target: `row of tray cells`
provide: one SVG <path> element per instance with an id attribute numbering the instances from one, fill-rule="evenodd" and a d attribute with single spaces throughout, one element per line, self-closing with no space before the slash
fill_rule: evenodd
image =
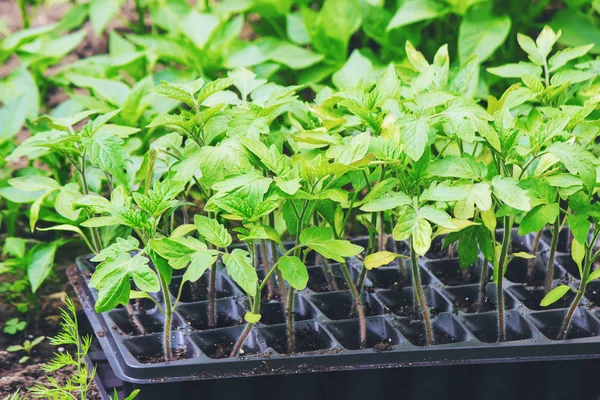
<path id="1" fill-rule="evenodd" d="M 321 321 L 313 320 L 295 322 L 295 333 L 296 339 L 295 352 L 300 353 L 341 349 L 361 351 L 358 320 L 354 319 L 339 321 Z M 436 345 L 457 344 L 468 342 L 497 343 L 497 320 L 494 312 L 457 316 L 447 313 L 440 314 L 432 320 Z M 408 318 L 387 318 L 376 316 L 367 318 L 367 342 L 365 348 L 374 351 L 401 351 L 426 344 L 421 321 L 412 321 Z M 185 358 L 195 358 L 203 355 L 209 358 L 218 359 L 227 357 L 242 331 L 242 326 L 237 326 L 193 333 L 187 336 L 180 331 L 173 331 L 173 346 L 186 351 L 175 352 Z M 506 341 L 533 340 L 556 340 L 558 329 L 563 318 L 565 310 L 553 310 L 522 315 L 516 311 L 507 311 L 506 316 Z M 280 354 L 288 354 L 286 324 L 269 326 L 263 325 L 252 331 L 242 349 L 242 356 L 268 352 L 272 350 Z M 155 361 L 148 352 L 160 350 L 161 334 L 151 334 L 145 336 L 124 339 L 124 346 L 140 363 Z M 576 314 L 567 339 L 577 339 L 594 337 L 600 334 L 600 321 L 586 310 L 580 310 Z"/>
<path id="2" fill-rule="evenodd" d="M 494 311 L 496 307 L 496 287 L 490 283 L 486 289 L 486 297 L 483 308 L 478 307 L 479 285 L 475 284 L 462 286 L 446 287 L 425 286 L 423 291 L 433 317 L 441 313 L 453 313 L 459 315 Z M 174 322 L 174 328 L 189 327 L 194 331 L 204 331 L 244 324 L 243 317 L 248 305 L 240 302 L 240 298 L 224 297 L 216 300 L 217 322 L 213 328 L 208 323 L 208 301 L 179 304 Z M 354 301 L 348 290 L 327 293 L 296 293 L 294 321 L 319 320 L 327 320 L 338 321 L 355 319 Z M 413 309 L 414 295 L 412 287 L 405 287 L 365 293 L 363 300 L 367 316 L 390 315 L 415 321 L 420 319 L 420 315 Z M 568 294 L 566 298 L 546 308 L 539 307 L 539 302 L 544 294 L 543 289 L 516 285 L 505 288 L 505 309 L 509 310 L 518 309 L 529 313 L 540 310 L 563 309 L 569 305 L 573 295 Z M 124 309 L 110 311 L 109 316 L 115 324 L 113 328 L 121 331 L 123 335 L 131 336 L 162 331 L 164 316 L 154 308 L 138 315 L 138 324 L 134 324 Z M 276 325 L 285 323 L 285 316 L 283 302 L 273 301 L 261 305 L 261 325 Z M 594 281 L 589 287 L 590 294 L 600 292 L 600 283 Z M 600 317 L 600 309 L 591 311 Z M 227 282 L 228 278 L 224 277 L 222 282 Z M 141 323 L 143 331 L 138 328 Z M 586 303 L 593 305 L 592 300 Z"/>

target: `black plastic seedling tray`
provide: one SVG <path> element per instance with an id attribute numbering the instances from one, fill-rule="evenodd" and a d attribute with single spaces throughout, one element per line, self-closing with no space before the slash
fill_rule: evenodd
<path id="1" fill-rule="evenodd" d="M 297 354 L 287 354 L 283 306 L 279 301 L 266 301 L 261 310 L 262 320 L 252 332 L 243 348 L 243 355 L 236 359 L 225 358 L 242 329 L 246 300 L 241 291 L 224 272 L 218 271 L 218 328 L 209 330 L 206 319 L 207 301 L 203 298 L 193 298 L 191 291 L 186 292 L 174 318 L 172 340 L 185 356 L 179 361 L 148 363 L 144 362 L 159 354 L 162 317 L 155 308 L 142 302 L 139 317 L 148 334 L 139 335 L 123 308 L 99 315 L 93 309 L 96 293 L 86 285 L 94 266 L 87 257 L 77 259 L 77 270 L 71 270 L 70 277 L 86 314 L 110 368 L 99 369 L 98 382 L 108 381 L 109 392 L 118 380 L 124 382 L 121 391 L 125 396 L 136 388 L 143 389 L 138 399 L 252 399 L 256 398 L 317 399 L 331 398 L 360 399 L 394 393 L 394 397 L 450 399 L 532 399 L 585 399 L 600 398 L 594 375 L 600 365 L 600 295 L 600 285 L 591 283 L 582 306 L 576 314 L 567 340 L 552 340 L 569 303 L 561 302 L 546 310 L 540 308 L 547 244 L 541 244 L 533 282 L 527 282 L 527 260 L 513 259 L 504 279 L 507 333 L 507 342 L 496 342 L 495 286 L 490 283 L 487 289 L 489 312 L 475 313 L 473 304 L 478 295 L 479 266 L 461 270 L 456 259 L 448 256 L 437 241 L 428 255 L 420 260 L 420 273 L 433 318 L 436 342 L 435 346 L 424 346 L 423 327 L 413 314 L 410 264 L 406 261 L 407 279 L 402 279 L 397 264 L 369 271 L 364 298 L 367 314 L 367 348 L 359 349 L 358 321 L 354 316 L 352 299 L 342 280 L 336 279 L 339 291 L 328 292 L 323 268 L 317 265 L 309 266 L 309 284 L 307 289 L 296 294 Z M 559 253 L 554 272 L 555 282 L 577 283 L 568 253 Z M 532 236 L 520 237 L 514 233 L 513 251 L 530 251 Z M 405 244 L 391 242 L 387 244 L 400 253 L 406 249 Z M 349 260 L 354 275 L 358 275 L 360 260 Z M 335 277 L 342 277 L 339 265 L 329 262 Z M 178 277 L 173 277 L 171 291 L 177 293 Z"/>

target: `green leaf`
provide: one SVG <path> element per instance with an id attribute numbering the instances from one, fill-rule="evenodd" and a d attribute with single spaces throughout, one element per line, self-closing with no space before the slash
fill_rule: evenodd
<path id="1" fill-rule="evenodd" d="M 373 212 L 384 211 L 396 208 L 402 206 L 407 205 L 411 203 L 411 199 L 405 194 L 400 192 L 385 193 L 382 197 L 369 201 L 360 207 L 361 211 L 369 212 Z"/>
<path id="2" fill-rule="evenodd" d="M 530 199 L 527 195 L 527 191 L 517 186 L 518 180 L 514 178 L 503 178 L 499 176 L 495 176 L 492 181 L 494 193 L 499 199 L 507 205 L 518 210 L 525 211 L 529 211 L 531 208 Z"/>
<path id="3" fill-rule="evenodd" d="M 413 240 L 412 244 L 417 255 L 422 256 L 426 254 L 429 249 L 431 245 L 432 231 L 431 225 L 423 218 L 417 218 L 416 223 L 413 228 L 412 236 Z"/>
<path id="4" fill-rule="evenodd" d="M 528 252 L 515 252 L 517 253 L 512 253 L 512 256 L 519 258 L 528 259 L 535 259 L 536 257 L 535 255 L 527 253 Z"/>
<path id="5" fill-rule="evenodd" d="M 354 50 L 342 68 L 332 75 L 332 82 L 338 89 L 349 88 L 353 88 L 360 85 L 369 86 L 375 82 L 376 78 L 373 66 L 370 60 L 362 55 L 359 50 Z"/>
<path id="6" fill-rule="evenodd" d="M 481 179 L 485 177 L 487 173 L 487 167 L 482 163 L 478 162 L 471 156 L 465 153 L 462 157 L 450 156 L 434 160 L 428 167 L 428 173 L 433 176 L 458 178 L 473 179 Z"/>
<path id="7" fill-rule="evenodd" d="M 551 26 L 557 30 L 562 30 L 562 35 L 558 40 L 561 45 L 568 46 L 582 46 L 594 43 L 594 47 L 589 52 L 596 54 L 600 53 L 600 31 L 594 23 L 583 14 L 574 9 L 564 9 L 557 12 L 551 22 Z"/>
<path id="8" fill-rule="evenodd" d="M 432 0 L 407 0 L 402 3 L 402 6 L 398 9 L 386 28 L 387 31 L 417 22 L 436 18 L 442 15 L 444 11 L 441 5 Z"/>
<path id="9" fill-rule="evenodd" d="M 97 164 L 102 170 L 107 172 L 120 184 L 128 187 L 128 178 L 126 172 L 126 160 L 128 156 L 123 145 L 124 141 L 120 138 L 116 136 L 101 135 L 103 136 L 93 138 L 90 147 L 90 158 L 93 163 Z"/>
<path id="10" fill-rule="evenodd" d="M 93 0 L 90 5 L 89 16 L 92 27 L 95 35 L 98 37 L 103 33 L 105 28 L 121 7 L 125 1 L 119 0 Z"/>
<path id="11" fill-rule="evenodd" d="M 69 183 L 61 188 L 55 198 L 54 205 L 57 212 L 64 217 L 72 221 L 76 221 L 79 217 L 81 210 L 75 208 L 76 201 L 80 199 L 82 195 L 79 191 L 79 186 L 73 183 Z"/>
<path id="12" fill-rule="evenodd" d="M 592 192 L 596 183 L 596 170 L 595 166 L 598 165 L 598 160 L 593 154 L 584 149 L 579 146 L 563 142 L 564 143 L 556 143 L 550 146 L 548 151 L 559 159 L 571 173 L 580 176 L 584 185 L 589 192 Z"/>
<path id="13" fill-rule="evenodd" d="M 568 214 L 567 217 L 568 226 L 573 234 L 574 239 L 580 243 L 586 243 L 590 231 L 591 223 L 587 215 L 583 214 Z"/>
<path id="14" fill-rule="evenodd" d="M 299 238 L 301 243 L 306 243 L 322 241 L 329 240 L 333 239 L 334 237 L 333 229 L 329 227 L 311 227 L 304 229 L 301 233 Z"/>
<path id="15" fill-rule="evenodd" d="M 340 262 L 345 262 L 345 258 L 357 255 L 364 249 L 361 246 L 355 245 L 348 241 L 344 240 L 339 240 L 333 239 L 333 230 L 329 227 L 311 227 L 304 230 L 300 236 L 300 242 L 304 245 L 312 249 L 327 258 Z"/>
<path id="16" fill-rule="evenodd" d="M 554 303 L 562 298 L 571 288 L 566 285 L 559 285 L 546 294 L 544 298 L 541 300 L 540 304 L 542 307 L 546 307 Z"/>
<path id="17" fill-rule="evenodd" d="M 408 239 L 411 235 L 417 223 L 417 216 L 415 211 L 413 208 L 405 206 L 400 209 L 396 225 L 393 230 L 393 236 L 396 241 L 402 241 Z"/>
<path id="18" fill-rule="evenodd" d="M 447 228 L 454 229 L 458 227 L 451 221 L 451 217 L 445 211 L 439 210 L 434 207 L 430 206 L 422 206 L 418 211 L 418 217 L 423 218 L 439 226 Z"/>
<path id="19" fill-rule="evenodd" d="M 360 27 L 362 20 L 361 4 L 356 0 L 325 0 L 320 11 L 316 16 L 306 8 L 302 9 L 303 20 L 311 37 L 311 41 L 313 46 L 316 51 L 322 54 L 329 55 L 331 60 L 335 63 L 340 64 L 347 58 L 349 41 L 352 36 Z"/>
<path id="20" fill-rule="evenodd" d="M 389 264 L 396 259 L 398 255 L 395 253 L 387 251 L 380 251 L 366 256 L 364 261 L 365 267 L 369 270 L 378 268 L 385 265 Z"/>
<path id="21" fill-rule="evenodd" d="M 548 63 L 550 67 L 549 72 L 553 72 L 565 65 L 570 61 L 578 58 L 583 56 L 589 52 L 594 46 L 594 44 L 588 44 L 590 45 L 585 45 L 571 48 L 567 48 L 556 52 L 549 60 Z"/>
<path id="22" fill-rule="evenodd" d="M 53 243 L 38 243 L 28 252 L 27 259 L 27 274 L 31 287 L 33 293 L 35 293 L 48 276 L 54 264 L 54 259 L 58 246 Z"/>
<path id="23" fill-rule="evenodd" d="M 203 49 L 209 41 L 213 32 L 214 32 L 221 22 L 218 16 L 207 13 L 200 13 L 193 9 L 181 22 L 179 30 L 193 42 L 196 47 Z"/>
<path id="24" fill-rule="evenodd" d="M 278 267 L 281 272 L 284 279 L 296 290 L 305 290 L 309 277 L 307 268 L 297 256 L 282 256 L 279 261 Z"/>
<path id="25" fill-rule="evenodd" d="M 261 318 L 261 314 L 256 314 L 249 311 L 244 315 L 244 319 L 247 323 L 251 324 L 255 324 L 259 322 Z"/>
<path id="26" fill-rule="evenodd" d="M 215 263 L 217 259 L 217 255 L 210 251 L 197 251 L 189 256 L 190 262 L 182 278 L 182 282 L 190 281 L 195 282 Z"/>
<path id="27" fill-rule="evenodd" d="M 488 72 L 495 75 L 506 78 L 520 78 L 525 75 L 540 76 L 542 73 L 542 68 L 538 66 L 531 63 L 525 62 L 520 62 L 518 63 L 507 64 L 497 67 L 486 68 Z"/>
<path id="28" fill-rule="evenodd" d="M 131 89 L 125 84 L 121 82 L 105 79 L 100 79 L 78 74 L 70 73 L 66 76 L 74 85 L 92 90 L 99 97 L 119 107 L 120 107 L 124 104 L 128 97 Z"/>
<path id="29" fill-rule="evenodd" d="M 222 248 L 228 247 L 232 242 L 232 237 L 224 226 L 214 219 L 209 218 L 201 215 L 194 215 L 194 221 L 195 227 L 203 238 L 217 247 Z"/>
<path id="30" fill-rule="evenodd" d="M 251 297 L 255 297 L 258 281 L 258 277 L 256 271 L 253 266 L 253 260 L 249 257 L 249 253 L 240 249 L 235 249 L 230 253 L 223 255 L 223 261 L 231 278 Z"/>
<path id="31" fill-rule="evenodd" d="M 411 115 L 400 119 L 396 122 L 400 127 L 401 132 L 400 137 L 401 141 L 404 145 L 404 150 L 409 157 L 414 161 L 418 161 L 425 151 L 425 149 L 429 139 L 429 124 L 427 118 L 416 118 Z"/>
<path id="32" fill-rule="evenodd" d="M 592 281 L 600 278 L 600 269 L 596 269 L 589 275 L 587 280 L 586 282 L 588 283 Z"/>
<path id="33" fill-rule="evenodd" d="M 125 239 L 121 238 L 116 238 L 116 242 L 101 250 L 96 256 L 91 259 L 92 262 L 100 262 L 105 261 L 109 259 L 116 259 L 119 255 L 132 252 L 138 249 L 139 245 L 138 240 L 131 236 L 129 236 Z"/>
<path id="34" fill-rule="evenodd" d="M 480 63 L 488 59 L 498 47 L 502 45 L 506 39 L 510 30 L 511 25 L 511 21 L 508 15 L 497 16 L 493 14 L 485 7 L 478 7 L 474 6 L 469 9 L 461 22 L 458 38 L 459 61 L 464 64 L 472 55 L 477 55 Z"/>
<path id="35" fill-rule="evenodd" d="M 141 290 L 147 292 L 156 292 L 160 290 L 160 286 L 158 277 L 155 271 L 148 266 L 148 258 L 138 255 L 132 257 L 129 253 L 125 253 L 118 256 L 118 258 L 105 261 L 98 265 L 90 281 L 90 287 L 95 287 L 98 291 L 98 299 L 95 306 L 96 312 L 103 312 L 108 311 L 114 308 L 119 304 L 126 305 L 129 300 L 129 296 L 131 291 L 130 279 L 132 278 L 137 287 Z"/>
<path id="36" fill-rule="evenodd" d="M 555 203 L 551 204 L 539 205 L 532 209 L 524 216 L 520 224 L 518 232 L 519 235 L 525 235 L 533 232 L 537 232 L 544 228 L 548 224 L 554 223 L 559 214 L 560 210 L 559 205 Z"/>
<path id="37" fill-rule="evenodd" d="M 31 175 L 9 179 L 9 184 L 17 189 L 29 192 L 46 191 L 50 190 L 59 189 L 60 185 L 53 179 L 41 176 Z"/>

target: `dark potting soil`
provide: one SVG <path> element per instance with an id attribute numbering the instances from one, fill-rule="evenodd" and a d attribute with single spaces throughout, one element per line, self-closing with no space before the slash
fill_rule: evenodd
<path id="1" fill-rule="evenodd" d="M 532 310 L 542 310 L 564 308 L 568 308 L 571 304 L 575 296 L 574 292 L 567 292 L 565 296 L 561 297 L 560 299 L 548 306 L 543 307 L 540 304 L 542 300 L 545 296 L 545 291 L 541 289 L 529 291 L 529 294 L 527 298 L 522 300 L 522 303 L 528 308 Z"/>
<path id="2" fill-rule="evenodd" d="M 443 331 L 434 330 L 434 344 L 438 345 L 451 343 L 456 341 L 456 338 Z M 406 337 L 413 345 L 420 346 L 427 346 L 427 337 L 422 326 L 418 333 L 413 334 Z"/>
<path id="3" fill-rule="evenodd" d="M 327 349 L 328 345 L 322 336 L 310 326 L 306 326 L 295 330 L 294 343 L 295 348 L 293 353 L 309 352 Z M 288 339 L 286 330 L 282 330 L 280 335 L 278 335 L 272 345 L 273 349 L 281 354 L 289 354 L 291 353 L 288 348 Z"/>
<path id="4" fill-rule="evenodd" d="M 416 311 L 412 304 L 407 304 L 405 305 L 388 307 L 391 312 L 396 315 L 400 316 L 407 317 L 411 320 L 422 320 L 422 314 L 419 307 Z M 429 308 L 430 318 L 434 318 L 438 313 L 435 308 Z"/>
<path id="5" fill-rule="evenodd" d="M 432 271 L 435 276 L 443 283 L 448 286 L 453 286 L 466 285 L 475 283 L 479 282 L 480 278 L 479 276 L 471 271 L 467 270 L 454 269 L 450 268 L 440 268 Z"/>
<path id="6" fill-rule="evenodd" d="M 138 361 L 142 363 L 156 363 L 165 362 L 165 358 L 161 347 L 156 347 L 154 348 L 148 349 L 146 353 L 137 355 L 135 356 Z M 187 349 L 183 347 L 179 347 L 172 350 L 172 356 L 173 360 L 183 360 L 187 358 Z"/>
<path id="7" fill-rule="evenodd" d="M 203 350 L 207 356 L 211 358 L 218 359 L 229 357 L 234 346 L 236 344 L 226 337 L 222 337 L 222 342 L 216 343 L 210 346 L 204 347 Z"/>
<path id="8" fill-rule="evenodd" d="M 347 290 L 348 288 L 347 282 L 343 278 L 339 277 L 334 277 L 335 282 L 336 286 L 335 290 L 331 288 L 323 271 L 319 269 L 309 270 L 309 280 L 307 286 L 312 291 L 320 293 L 326 292 L 330 292 L 343 290 Z"/>
<path id="9" fill-rule="evenodd" d="M 213 328 L 209 324 L 208 315 L 204 314 L 200 315 L 188 315 L 186 321 L 193 329 L 203 331 L 203 330 L 228 327 L 240 325 L 243 321 L 243 320 L 235 318 L 228 314 L 224 312 L 217 311 L 217 319 L 216 324 Z"/>
<path id="10" fill-rule="evenodd" d="M 572 324 L 567 332 L 566 339 L 572 339 L 589 337 L 596 335 L 593 333 L 583 329 L 573 324 Z M 558 338 L 560 333 L 561 325 L 550 326 L 541 328 L 540 329 L 543 334 L 550 339 L 555 340 L 559 340 Z"/>
<path id="11" fill-rule="evenodd" d="M 119 329 L 125 334 L 132 336 L 137 336 L 146 334 L 151 333 L 161 332 L 163 327 L 163 322 L 148 315 L 144 314 L 137 314 L 136 312 L 136 317 L 141 325 L 145 332 L 141 331 L 139 326 L 134 320 L 133 316 L 129 316 L 127 320 L 120 321 L 115 325 L 112 326 L 113 329 Z"/>
<path id="12" fill-rule="evenodd" d="M 457 311 L 468 313 L 495 311 L 496 309 L 496 301 L 493 299 L 486 296 L 483 300 L 483 304 L 480 304 L 479 298 L 474 296 L 474 297 L 465 298 L 456 300 L 453 304 L 453 308 Z"/>
<path id="13" fill-rule="evenodd" d="M 389 341 L 385 341 L 385 340 L 381 342 L 374 345 L 373 348 L 376 352 L 382 352 L 389 351 L 393 350 L 393 346 Z"/>
<path id="14" fill-rule="evenodd" d="M 207 300 L 208 298 L 208 292 L 209 280 L 206 274 L 202 278 L 195 282 L 186 282 L 183 287 L 180 301 L 184 303 L 188 303 Z M 215 292 L 216 298 L 230 297 L 234 294 L 228 287 L 222 287 L 220 288 L 216 288 Z M 170 290 L 173 295 L 177 297 L 180 283 L 179 279 L 170 285 Z"/>

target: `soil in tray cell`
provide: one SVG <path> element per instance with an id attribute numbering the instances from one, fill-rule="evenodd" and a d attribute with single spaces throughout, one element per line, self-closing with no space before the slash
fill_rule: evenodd
<path id="1" fill-rule="evenodd" d="M 261 318 L 260 322 L 267 325 L 272 325 L 284 323 L 286 322 L 286 317 L 284 305 L 282 302 L 271 302 L 261 306 Z M 316 318 L 319 314 L 309 302 L 304 297 L 296 296 L 294 307 L 294 321 L 302 321 Z"/>
<path id="2" fill-rule="evenodd" d="M 147 336 L 129 339 L 124 340 L 124 345 L 139 362 L 144 363 L 156 363 L 165 362 L 163 348 L 162 335 L 157 334 Z M 172 360 L 181 360 L 193 358 L 197 356 L 196 352 L 186 338 L 180 333 L 175 332 L 171 337 Z"/>
<path id="3" fill-rule="evenodd" d="M 161 332 L 163 327 L 163 321 L 153 315 L 149 315 L 144 313 L 135 313 L 135 317 L 141 326 L 141 329 L 130 314 L 128 314 L 126 310 L 122 309 L 123 310 L 114 310 L 109 312 L 109 316 L 114 322 L 116 324 L 111 327 L 114 329 L 118 329 L 126 335 L 134 336 L 151 333 Z"/>
<path id="4" fill-rule="evenodd" d="M 538 312 L 534 312 L 528 315 L 529 318 L 538 329 L 548 338 L 554 340 L 558 340 L 562 323 L 567 311 L 565 308 L 560 310 L 555 310 Z M 574 314 L 571 324 L 565 339 L 572 339 L 594 337 L 600 335 L 600 323 L 593 318 L 585 309 L 579 308 Z"/>
<path id="5" fill-rule="evenodd" d="M 231 326 L 240 325 L 243 321 L 244 312 L 234 299 L 220 299 L 216 301 L 216 324 L 212 328 L 209 324 L 208 311 L 208 302 L 204 302 L 185 304 L 180 305 L 177 310 L 187 324 L 196 330 L 203 330 L 227 327 Z"/>
<path id="6" fill-rule="evenodd" d="M 310 297 L 320 311 L 331 320 L 338 320 L 356 318 L 356 309 L 354 299 L 349 291 L 342 292 L 320 294 Z M 371 294 L 367 294 L 363 297 L 362 302 L 366 316 L 379 315 L 382 311 L 381 306 L 373 299 Z"/>
<path id="7" fill-rule="evenodd" d="M 204 274 L 197 282 L 187 282 L 183 285 L 180 301 L 183 303 L 187 303 L 208 300 L 208 291 L 209 279 L 208 274 Z M 228 282 L 218 275 L 217 274 L 216 297 L 219 298 L 230 297 L 235 295 L 235 290 Z M 181 278 L 174 277 L 169 287 L 171 293 L 176 297 L 180 288 Z"/>
<path id="8" fill-rule="evenodd" d="M 309 280 L 307 286 L 310 290 L 320 293 L 326 292 L 330 292 L 334 291 L 329 285 L 326 275 L 322 267 L 309 267 L 308 270 L 309 276 Z M 342 290 L 347 290 L 348 286 L 346 281 L 344 277 L 340 276 L 336 273 L 339 266 L 335 265 L 330 265 L 335 282 L 337 291 Z"/>
<path id="9" fill-rule="evenodd" d="M 358 350 L 362 348 L 372 348 L 376 351 L 387 351 L 392 350 L 393 346 L 398 344 L 403 341 L 395 331 L 384 318 L 378 317 L 371 317 L 366 320 L 367 333 L 366 342 L 362 347 L 360 340 L 360 326 L 358 320 L 331 322 L 327 323 L 327 327 L 341 345 L 346 348 L 352 350 Z"/>
<path id="10" fill-rule="evenodd" d="M 419 307 L 415 311 L 414 302 L 413 287 L 407 287 L 409 288 L 385 290 L 379 291 L 376 295 L 390 312 L 397 316 L 403 317 L 407 317 L 413 320 L 419 320 L 423 317 Z M 437 292 L 431 287 L 425 287 L 424 290 L 425 301 L 429 308 L 430 314 L 432 318 L 439 313 L 451 310 L 451 305 Z"/>
<path id="11" fill-rule="evenodd" d="M 546 293 L 544 289 L 540 288 L 525 286 L 514 286 L 507 289 L 516 298 L 523 303 L 524 306 L 531 310 L 544 310 L 566 308 L 570 306 L 575 296 L 575 294 L 571 291 L 568 292 L 557 301 L 545 307 L 540 305 L 541 301 L 545 297 Z"/>
<path id="12" fill-rule="evenodd" d="M 515 257 L 508 265 L 505 272 L 505 278 L 514 283 L 521 283 L 532 286 L 543 286 L 546 279 L 546 271 L 547 265 L 538 255 L 534 262 L 534 270 L 532 275 L 529 274 L 529 259 L 519 258 Z M 564 276 L 564 272 L 554 264 L 553 277 L 555 279 L 560 279 Z"/>
<path id="13" fill-rule="evenodd" d="M 287 329 L 285 325 L 281 325 L 270 327 L 261 328 L 262 335 L 265 337 L 267 345 L 271 347 L 280 354 L 311 352 L 330 349 L 334 347 L 334 343 L 319 323 L 301 323 L 295 325 L 294 338 L 294 343 L 295 349 L 291 353 L 288 348 L 288 342 Z"/>
<path id="14" fill-rule="evenodd" d="M 472 284 L 480 282 L 481 272 L 481 263 L 479 262 L 469 267 L 461 267 L 458 259 L 448 259 L 446 260 L 439 260 L 428 262 L 424 266 L 441 282 L 447 286 L 455 286 Z M 492 277 L 491 268 L 488 271 L 488 281 L 491 281 Z"/>
<path id="15" fill-rule="evenodd" d="M 467 340 L 468 334 L 452 316 L 448 314 L 442 314 L 432 322 L 434 338 L 434 345 L 438 345 L 461 342 Z M 407 319 L 402 319 L 397 321 L 398 327 L 404 337 L 412 344 L 418 346 L 423 346 L 427 345 L 427 338 L 423 321 L 411 321 Z"/>
<path id="16" fill-rule="evenodd" d="M 192 335 L 192 339 L 208 357 L 215 359 L 220 359 L 229 357 L 244 328 L 242 327 L 233 327 L 199 333 Z M 241 356 L 249 354 L 255 354 L 259 352 L 259 346 L 258 346 L 255 333 L 251 332 L 243 344 L 239 354 Z"/>
<path id="17" fill-rule="evenodd" d="M 486 286 L 486 290 L 482 305 L 479 304 L 480 289 L 479 285 L 474 285 L 451 287 L 443 289 L 443 292 L 452 302 L 454 310 L 466 313 L 472 313 L 492 311 L 496 310 L 497 297 L 496 286 L 490 283 Z M 514 308 L 514 301 L 510 296 L 504 295 L 505 309 L 510 309 Z"/>
<path id="18" fill-rule="evenodd" d="M 494 343 L 498 342 L 498 327 L 497 312 L 485 313 L 465 316 L 464 321 L 468 328 L 476 338 L 485 343 Z M 505 314 L 505 336 L 503 341 L 512 341 L 530 339 L 532 336 L 532 331 L 528 323 L 516 311 L 510 311 Z"/>

